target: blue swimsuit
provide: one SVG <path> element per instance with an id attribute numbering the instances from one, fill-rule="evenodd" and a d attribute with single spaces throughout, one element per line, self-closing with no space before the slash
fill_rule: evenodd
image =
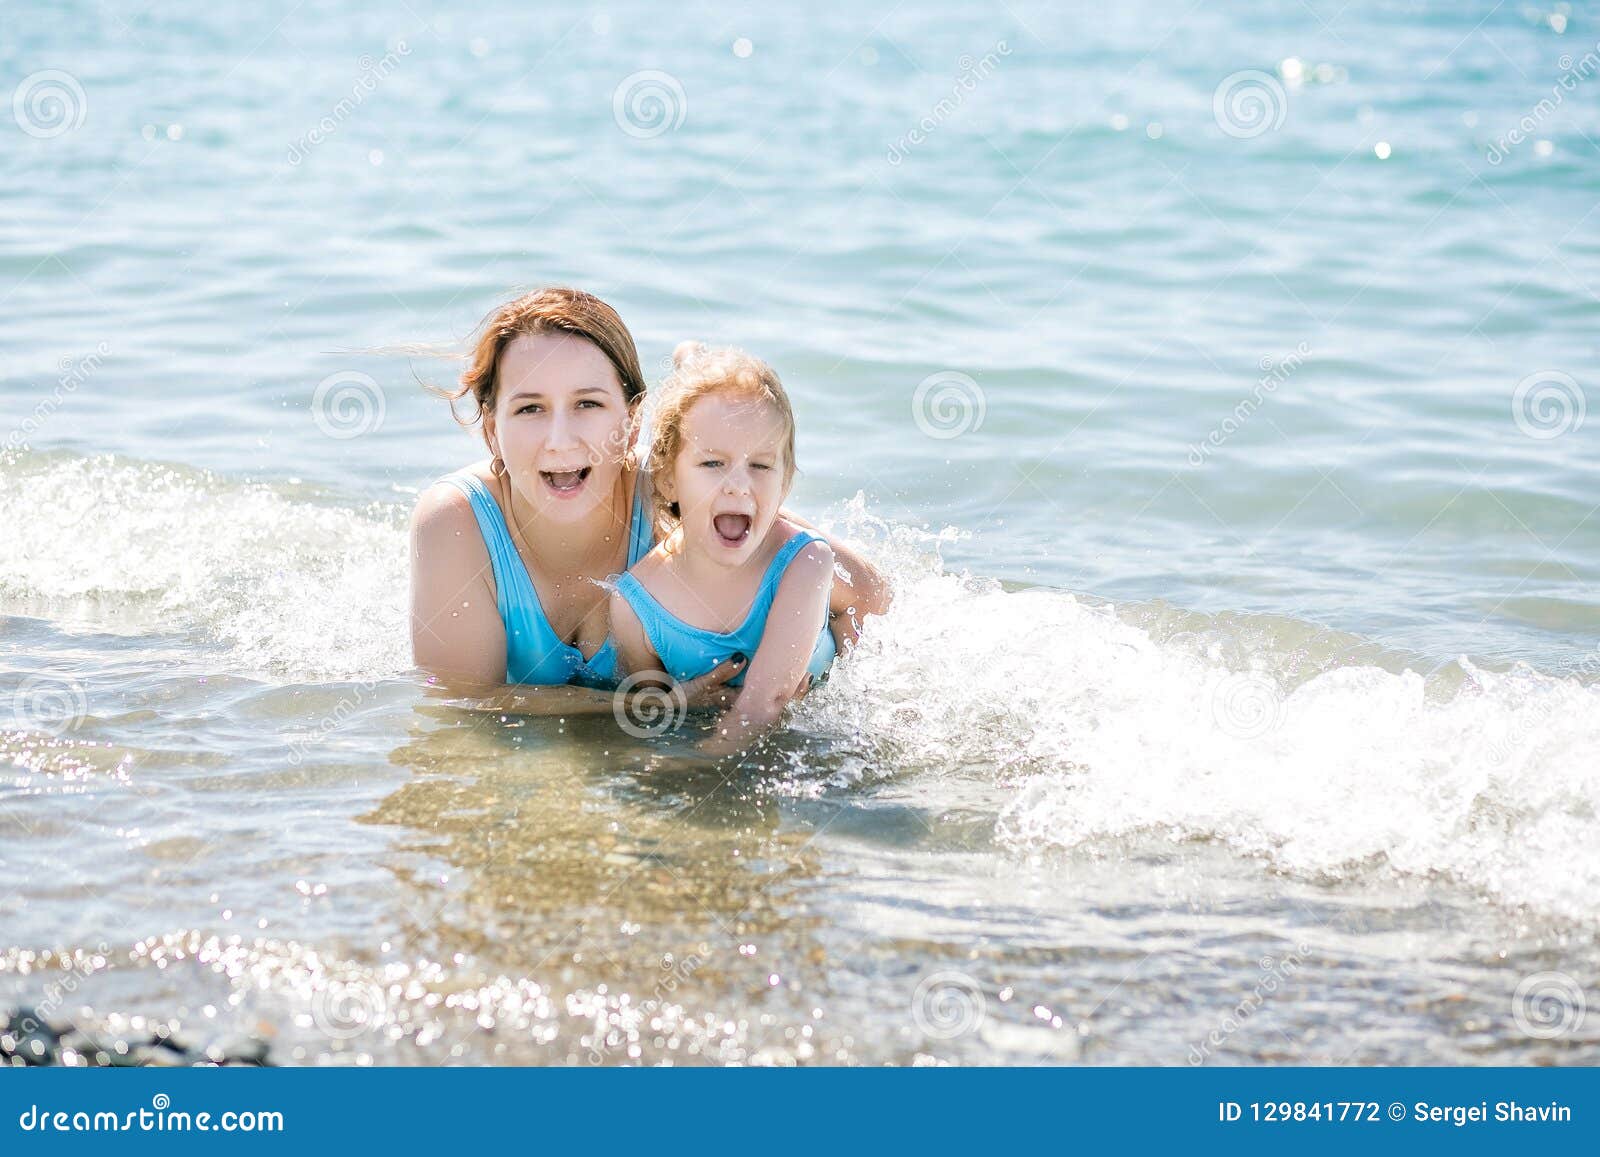
<path id="1" fill-rule="evenodd" d="M 617 684 L 615 641 L 609 634 L 595 655 L 586 659 L 578 648 L 558 638 L 544 613 L 535 588 L 512 539 L 502 513 L 488 487 L 468 469 L 441 478 L 467 495 L 489 554 L 495 583 L 498 610 L 506 629 L 506 682 L 514 684 L 555 685 L 570 683 L 607 687 Z M 653 546 L 653 527 L 644 501 L 650 483 L 643 473 L 636 480 L 629 534 L 627 566 L 634 566 Z"/>
<path id="2" fill-rule="evenodd" d="M 767 568 L 747 617 L 733 632 L 718 632 L 696 627 L 682 621 L 660 604 L 631 573 L 623 575 L 616 587 L 637 616 L 666 673 L 679 682 L 703 675 L 737 652 L 753 658 L 761 641 L 771 606 L 784 571 L 796 555 L 810 542 L 825 541 L 821 536 L 802 530 L 784 544 Z M 815 679 L 825 675 L 836 654 L 836 644 L 825 623 L 813 650 L 807 670 Z M 727 685 L 740 686 L 745 676 L 742 670 Z"/>

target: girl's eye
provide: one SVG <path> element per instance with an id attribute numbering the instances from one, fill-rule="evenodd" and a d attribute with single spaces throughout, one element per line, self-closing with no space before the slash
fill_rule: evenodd
<path id="1" fill-rule="evenodd" d="M 712 459 L 703 461 L 702 460 L 701 467 L 717 468 L 721 467 L 723 464 L 721 460 Z"/>
<path id="2" fill-rule="evenodd" d="M 752 469 L 767 471 L 773 468 L 769 464 L 761 463 L 752 463 Z"/>
<path id="3" fill-rule="evenodd" d="M 516 410 L 517 415 L 541 411 L 543 407 L 536 403 L 528 403 Z"/>
<path id="4" fill-rule="evenodd" d="M 589 407 L 594 408 L 602 408 L 602 403 L 594 399 L 582 399 L 578 404 L 579 408 Z"/>

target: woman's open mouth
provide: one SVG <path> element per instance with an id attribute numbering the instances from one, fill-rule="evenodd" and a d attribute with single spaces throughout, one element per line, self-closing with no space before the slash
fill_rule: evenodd
<path id="1" fill-rule="evenodd" d="M 748 537 L 752 526 L 751 516 L 741 514 L 723 513 L 714 516 L 713 523 L 717 535 L 723 544 L 730 547 L 737 547 L 743 544 Z"/>
<path id="2" fill-rule="evenodd" d="M 582 487 L 591 471 L 590 466 L 577 469 L 565 471 L 540 471 L 540 476 L 550 490 L 559 496 L 568 497 L 577 493 Z"/>

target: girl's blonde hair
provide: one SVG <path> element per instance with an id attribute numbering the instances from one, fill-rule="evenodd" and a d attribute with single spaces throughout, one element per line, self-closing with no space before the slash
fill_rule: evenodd
<path id="1" fill-rule="evenodd" d="M 796 425 L 791 404 L 777 373 L 767 363 L 733 347 L 712 348 L 697 344 L 680 349 L 674 370 L 655 394 L 659 398 L 652 416 L 648 466 L 652 480 L 669 477 L 682 446 L 684 418 L 690 407 L 701 398 L 716 395 L 768 403 L 777 411 L 784 428 L 782 451 L 785 489 L 791 483 L 796 469 L 795 452 Z M 655 488 L 657 522 L 664 537 L 678 521 L 677 503 L 667 501 L 658 484 Z"/>

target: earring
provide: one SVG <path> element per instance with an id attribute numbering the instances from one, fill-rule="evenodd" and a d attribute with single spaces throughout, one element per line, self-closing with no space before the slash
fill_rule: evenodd
<path id="1" fill-rule="evenodd" d="M 501 477 L 505 475 L 507 470 L 504 460 L 497 454 L 491 459 L 490 470 L 493 477 Z"/>

